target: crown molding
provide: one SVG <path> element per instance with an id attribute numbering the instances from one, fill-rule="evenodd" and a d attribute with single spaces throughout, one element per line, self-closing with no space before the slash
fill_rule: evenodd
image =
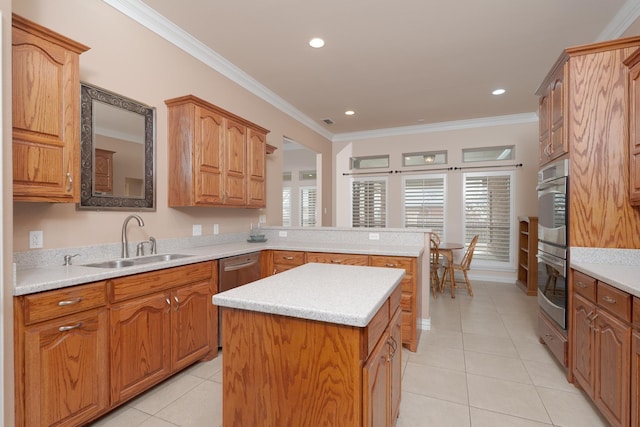
<path id="1" fill-rule="evenodd" d="M 309 117 L 257 81 L 249 75 L 172 22 L 141 1 L 137 0 L 104 0 L 102 1 L 176 46 L 216 71 L 309 128 L 331 141 L 333 135 Z"/>
<path id="2" fill-rule="evenodd" d="M 483 118 L 444 122 L 430 124 L 400 127 L 358 132 L 335 134 L 331 142 L 347 142 L 357 140 L 396 136 L 441 132 L 477 128 L 529 123 L 538 121 L 538 117 L 537 113 L 524 113 L 522 114 L 508 115 Z"/>
<path id="3" fill-rule="evenodd" d="M 620 38 L 625 31 L 629 28 L 634 21 L 640 17 L 640 1 L 636 0 L 628 0 L 622 7 L 611 21 L 600 34 L 596 40 L 596 42 L 605 41 Z"/>

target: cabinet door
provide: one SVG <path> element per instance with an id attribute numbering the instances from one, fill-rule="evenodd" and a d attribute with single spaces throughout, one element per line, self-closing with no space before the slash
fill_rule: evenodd
<path id="1" fill-rule="evenodd" d="M 595 339 L 592 324 L 591 317 L 595 315 L 595 305 L 579 295 L 574 294 L 573 301 L 572 317 L 573 333 L 573 372 L 576 378 L 585 391 L 591 396 L 593 395 L 594 375 L 594 359 L 593 361 Z"/>
<path id="2" fill-rule="evenodd" d="M 377 343 L 364 366 L 363 379 L 363 426 L 368 427 L 387 427 L 390 416 L 389 397 L 390 377 L 388 371 L 388 365 L 389 353 L 388 344 L 389 334 L 385 332 Z"/>
<path id="3" fill-rule="evenodd" d="M 179 370 L 198 360 L 202 359 L 217 346 L 217 326 L 218 320 L 216 306 L 212 306 L 211 299 L 212 294 L 209 282 L 203 282 L 175 290 L 172 294 L 173 313 L 172 326 L 172 370 Z"/>
<path id="4" fill-rule="evenodd" d="M 390 324 L 390 343 L 392 347 L 390 359 L 390 410 L 390 425 L 393 426 L 399 414 L 399 410 L 401 398 L 402 368 L 402 318 L 401 316 L 402 310 L 397 310 Z"/>
<path id="5" fill-rule="evenodd" d="M 171 307 L 170 294 L 165 292 L 126 301 L 112 306 L 110 314 L 111 336 L 111 394 L 112 404 L 116 404 L 132 397 L 168 376 L 171 371 L 170 355 L 171 345 Z"/>
<path id="6" fill-rule="evenodd" d="M 629 422 L 630 408 L 630 362 L 629 357 L 631 349 L 631 327 L 602 310 L 598 310 L 594 323 L 596 332 L 595 375 L 594 402 L 613 426 L 627 426 Z"/>
<path id="7" fill-rule="evenodd" d="M 550 98 L 548 90 L 539 98 L 539 164 L 542 165 L 548 161 L 550 157 L 550 150 L 551 146 L 550 137 Z"/>
<path id="8" fill-rule="evenodd" d="M 564 75 L 565 67 L 561 66 L 557 71 L 551 84 L 550 91 L 551 112 L 550 113 L 551 139 L 551 158 L 554 159 L 568 152 L 567 139 L 565 135 L 565 115 L 564 111 L 565 105 L 565 79 Z"/>
<path id="9" fill-rule="evenodd" d="M 247 168 L 248 172 L 247 187 L 247 206 L 257 208 L 266 207 L 266 175 L 265 171 L 266 155 L 266 135 L 252 129 L 248 129 L 247 148 L 248 157 Z"/>
<path id="10" fill-rule="evenodd" d="M 222 170 L 224 138 L 224 124 L 222 116 L 199 106 L 195 106 L 194 164 L 195 168 L 193 179 L 194 180 L 195 204 L 222 204 L 224 191 L 224 181 L 222 177 Z"/>
<path id="11" fill-rule="evenodd" d="M 83 424 L 106 410 L 109 404 L 108 387 L 108 316 L 105 308 L 75 314 L 62 318 L 33 325 L 25 328 L 25 424 L 29 426 L 51 425 L 64 426 L 74 426 Z"/>
<path id="12" fill-rule="evenodd" d="M 631 427 L 640 427 L 640 332 L 634 332 L 632 336 L 631 367 L 632 372 L 631 379 Z"/>
<path id="13" fill-rule="evenodd" d="M 631 67 L 629 71 L 629 145 L 630 164 L 629 166 L 630 192 L 630 201 L 632 205 L 636 205 L 640 204 L 640 61 Z"/>
<path id="14" fill-rule="evenodd" d="M 225 205 L 242 206 L 246 205 L 246 166 L 247 162 L 246 145 L 246 136 L 247 130 L 245 126 L 230 119 L 226 119 L 225 140 L 225 190 Z"/>
<path id="15" fill-rule="evenodd" d="M 64 37 L 53 42 L 30 32 L 25 28 L 36 25 L 26 24 L 15 16 L 12 34 L 12 60 L 13 162 L 14 200 L 29 201 L 79 202 L 79 156 L 80 122 L 79 103 L 80 95 L 79 72 L 79 51 L 86 50 L 84 46 L 78 45 L 74 47 L 57 43 Z"/>

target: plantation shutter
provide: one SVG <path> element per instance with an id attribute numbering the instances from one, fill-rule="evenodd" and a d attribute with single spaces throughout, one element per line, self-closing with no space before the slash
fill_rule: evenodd
<path id="1" fill-rule="evenodd" d="M 493 261 L 510 262 L 511 222 L 511 174 L 465 174 L 464 205 L 465 213 L 464 217 L 465 235 L 465 241 L 470 242 L 474 235 L 480 235 L 474 254 L 474 259 L 480 259 Z"/>
<path id="2" fill-rule="evenodd" d="M 291 187 L 284 187 L 282 194 L 282 226 L 291 226 L 291 220 L 292 222 L 291 215 Z"/>
<path id="3" fill-rule="evenodd" d="M 301 223 L 301 227 L 312 227 L 316 225 L 316 193 L 317 195 L 316 187 L 303 187 L 300 189 L 301 209 L 300 213 Z"/>
<path id="4" fill-rule="evenodd" d="M 386 180 L 382 179 L 367 180 L 352 180 L 352 227 L 386 227 Z"/>
<path id="5" fill-rule="evenodd" d="M 444 216 L 445 200 L 444 175 L 433 175 L 435 176 L 413 177 L 404 179 L 404 226 L 408 228 L 430 228 L 434 232 L 442 236 L 444 235 Z"/>

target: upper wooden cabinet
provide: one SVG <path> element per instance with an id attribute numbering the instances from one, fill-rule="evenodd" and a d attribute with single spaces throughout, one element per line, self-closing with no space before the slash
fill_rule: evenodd
<path id="1" fill-rule="evenodd" d="M 12 20 L 12 90 L 13 142 L 13 184 L 14 200 L 21 201 L 79 202 L 80 163 L 79 158 L 80 124 L 80 101 L 79 56 L 87 47 L 14 14 Z"/>
<path id="2" fill-rule="evenodd" d="M 267 144 L 266 136 L 269 131 L 192 95 L 166 100 L 168 109 L 169 179 L 169 206 L 220 206 L 262 208 L 266 206 L 265 169 Z"/>
<path id="3" fill-rule="evenodd" d="M 624 61 L 629 68 L 629 112 L 629 191 L 630 203 L 635 206 L 640 205 L 640 48 L 637 51 Z"/>
<path id="4" fill-rule="evenodd" d="M 540 96 L 539 103 L 539 148 L 540 154 L 539 163 L 542 165 L 567 153 L 568 151 L 568 143 L 564 133 L 565 129 L 564 122 L 566 103 L 564 102 L 566 89 L 564 83 L 565 79 L 566 63 L 562 63 L 555 69 L 551 75 L 540 88 L 538 94 Z"/>

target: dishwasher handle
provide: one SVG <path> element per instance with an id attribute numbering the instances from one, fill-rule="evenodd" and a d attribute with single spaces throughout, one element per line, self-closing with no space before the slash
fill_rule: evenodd
<path id="1" fill-rule="evenodd" d="M 234 271 L 242 269 L 251 266 L 255 265 L 258 261 L 258 259 L 253 259 L 246 262 L 245 262 L 234 264 L 224 265 L 223 270 L 226 272 Z"/>

